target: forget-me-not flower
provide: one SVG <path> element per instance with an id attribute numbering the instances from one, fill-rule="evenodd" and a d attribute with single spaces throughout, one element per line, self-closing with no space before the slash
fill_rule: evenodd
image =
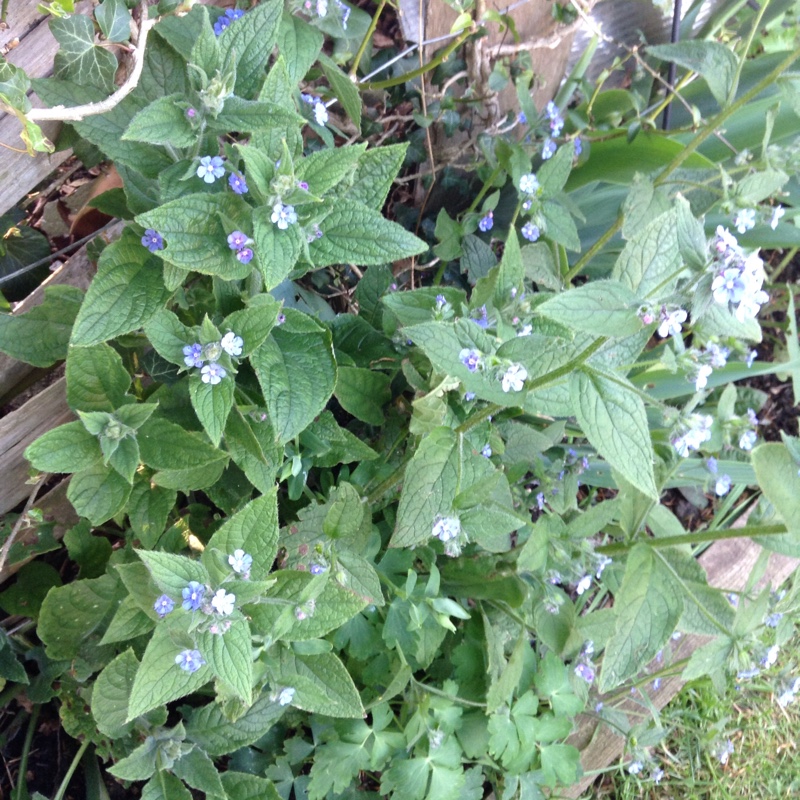
<path id="1" fill-rule="evenodd" d="M 506 392 L 512 391 L 517 392 L 522 390 L 524 386 L 524 382 L 528 376 L 527 370 L 520 364 L 511 364 L 502 377 L 501 382 L 503 391 Z"/>
<path id="2" fill-rule="evenodd" d="M 195 581 L 191 581 L 182 591 L 183 600 L 182 605 L 183 609 L 189 611 L 194 611 L 199 609 L 202 603 L 205 592 L 205 586 Z"/>
<path id="3" fill-rule="evenodd" d="M 658 328 L 658 335 L 663 338 L 672 335 L 676 335 L 680 333 L 682 329 L 682 325 L 686 320 L 688 316 L 686 311 L 679 308 L 672 311 L 667 310 L 666 306 L 662 306 L 660 314 L 660 324 Z"/>
<path id="4" fill-rule="evenodd" d="M 285 230 L 292 224 L 296 223 L 298 218 L 293 206 L 278 202 L 273 207 L 273 212 L 271 216 L 271 220 L 280 230 Z"/>
<path id="5" fill-rule="evenodd" d="M 539 182 L 534 172 L 521 176 L 519 183 L 519 188 L 523 193 L 531 195 L 535 194 L 539 188 Z"/>
<path id="6" fill-rule="evenodd" d="M 196 176 L 203 179 L 206 183 L 211 184 L 217 179 L 222 177 L 225 171 L 223 166 L 224 162 L 222 158 L 218 156 L 205 156 L 200 159 L 200 164 L 197 169 Z"/>
<path id="7" fill-rule="evenodd" d="M 244 264 L 249 263 L 252 259 L 254 255 L 254 251 L 249 247 L 244 247 L 236 251 L 236 256 L 237 260 Z"/>
<path id="8" fill-rule="evenodd" d="M 461 524 L 459 519 L 455 517 L 440 517 L 435 522 L 432 529 L 432 536 L 443 542 L 447 542 L 456 538 L 461 533 Z"/>
<path id="9" fill-rule="evenodd" d="M 163 618 L 174 609 L 174 602 L 170 597 L 163 593 L 154 603 L 154 609 L 159 617 Z"/>
<path id="10" fill-rule="evenodd" d="M 459 359 L 464 366 L 466 366 L 469 371 L 475 372 L 481 367 L 481 356 L 479 352 L 473 349 L 463 348 L 459 354 Z"/>
<path id="11" fill-rule="evenodd" d="M 215 34 L 219 36 L 232 22 L 237 20 L 244 16 L 244 10 L 240 9 L 227 9 L 224 14 L 220 16 L 214 24 L 213 29 Z"/>
<path id="12" fill-rule="evenodd" d="M 206 663 L 200 652 L 196 649 L 190 650 L 187 649 L 178 654 L 175 658 L 175 663 L 182 669 L 190 673 L 194 673 Z"/>
<path id="13" fill-rule="evenodd" d="M 155 229 L 147 229 L 141 239 L 141 243 L 152 253 L 156 252 L 164 248 L 163 237 Z"/>
<path id="14" fill-rule="evenodd" d="M 230 331 L 224 335 L 220 343 L 221 348 L 229 355 L 233 357 L 238 357 L 242 355 L 244 340 L 231 331 Z"/>
<path id="15" fill-rule="evenodd" d="M 211 605 L 218 614 L 225 616 L 232 614 L 234 610 L 236 598 L 234 594 L 225 592 L 225 589 L 218 589 L 211 600 Z"/>
<path id="16" fill-rule="evenodd" d="M 183 346 L 184 362 L 187 367 L 191 367 L 200 368 L 204 365 L 203 348 L 199 343 Z"/>
<path id="17" fill-rule="evenodd" d="M 769 223 L 770 228 L 774 230 L 777 228 L 779 221 L 785 214 L 785 209 L 780 205 L 773 208 Z"/>
<path id="18" fill-rule="evenodd" d="M 540 238 L 540 227 L 529 221 L 522 227 L 521 232 L 522 236 L 528 241 L 535 242 Z"/>
<path id="19" fill-rule="evenodd" d="M 234 193 L 241 195 L 248 192 L 248 187 L 244 177 L 237 173 L 231 173 L 228 179 L 228 182 L 230 187 Z"/>
<path id="20" fill-rule="evenodd" d="M 248 554 L 242 549 L 236 549 L 233 554 L 228 556 L 228 562 L 234 572 L 241 575 L 248 575 L 253 562 L 252 556 Z"/>
<path id="21" fill-rule="evenodd" d="M 489 211 L 486 215 L 479 220 L 478 225 L 479 230 L 483 232 L 487 232 L 491 230 L 493 226 L 493 212 Z"/>
<path id="22" fill-rule="evenodd" d="M 223 378 L 225 378 L 227 374 L 226 370 L 219 364 L 215 362 L 211 362 L 201 367 L 201 379 L 203 383 L 214 385 L 219 384 Z"/>
<path id="23" fill-rule="evenodd" d="M 549 137 L 544 140 L 542 151 L 542 156 L 543 160 L 547 160 L 551 158 L 555 153 L 557 149 L 557 143 L 551 138 Z"/>
<path id="24" fill-rule="evenodd" d="M 733 223 L 739 233 L 743 234 L 754 227 L 756 214 L 755 209 L 748 208 L 746 209 L 740 209 L 735 216 Z"/>
<path id="25" fill-rule="evenodd" d="M 227 240 L 229 247 L 233 250 L 241 250 L 247 243 L 249 241 L 247 236 L 243 231 L 236 230 L 227 236 Z"/>
<path id="26" fill-rule="evenodd" d="M 278 695 L 277 699 L 279 706 L 284 706 L 289 705 L 292 701 L 294 697 L 295 693 L 295 689 L 291 687 L 287 687 L 282 689 Z"/>

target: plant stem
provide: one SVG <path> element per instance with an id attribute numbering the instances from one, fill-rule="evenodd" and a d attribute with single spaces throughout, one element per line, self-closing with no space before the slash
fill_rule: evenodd
<path id="1" fill-rule="evenodd" d="M 364 83 L 360 84 L 362 88 L 370 90 L 379 90 L 389 88 L 403 84 L 434 70 L 435 68 L 448 59 L 451 54 L 472 34 L 472 29 L 465 31 L 460 35 L 437 56 L 425 65 L 396 77 L 382 81 Z"/>
<path id="2" fill-rule="evenodd" d="M 69 783 L 84 753 L 91 742 L 87 737 L 81 745 L 71 763 L 53 799 L 54 800 L 62 800 L 66 792 Z"/>
<path id="3" fill-rule="evenodd" d="M 27 764 L 37 720 L 40 710 L 40 705 L 34 705 L 31 714 L 20 760 L 17 778 L 17 783 L 14 789 L 13 800 L 21 800 L 28 797 L 27 788 L 27 783 L 25 777 L 27 770 Z"/>
<path id="4" fill-rule="evenodd" d="M 761 2 L 752 25 L 744 48 L 738 61 L 736 70 L 728 96 L 728 103 L 732 103 L 735 99 L 742 71 L 757 31 L 758 31 L 763 16 L 769 4 L 768 0 Z"/>
<path id="5" fill-rule="evenodd" d="M 770 275 L 770 281 L 775 282 L 784 270 L 793 260 L 800 248 L 795 247 L 790 249 L 786 254 L 777 267 Z"/>
<path id="6" fill-rule="evenodd" d="M 380 0 L 377 8 L 374 13 L 370 24 L 355 56 L 349 75 L 352 80 L 356 77 L 358 68 L 361 60 L 377 27 L 381 13 L 386 5 L 387 0 Z"/>
<path id="7" fill-rule="evenodd" d="M 661 548 L 689 544 L 696 544 L 721 540 L 762 536 L 780 535 L 788 532 L 786 526 L 782 524 L 775 524 L 771 525 L 753 525 L 735 529 L 702 531 L 679 536 L 663 537 L 647 539 L 647 544 L 654 548 Z M 633 545 L 644 541 L 640 539 L 629 543 L 616 543 L 597 547 L 596 552 L 609 556 L 627 552 Z"/>
<path id="8" fill-rule="evenodd" d="M 481 708 L 486 708 L 486 704 L 468 700 L 455 696 L 449 694 L 443 691 L 420 682 L 411 677 L 412 684 L 427 693 L 443 697 L 453 702 L 467 706 Z"/>

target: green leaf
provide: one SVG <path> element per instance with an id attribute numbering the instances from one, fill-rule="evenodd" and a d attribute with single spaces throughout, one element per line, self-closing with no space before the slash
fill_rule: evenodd
<path id="1" fill-rule="evenodd" d="M 78 314 L 84 294 L 74 286 L 57 285 L 44 288 L 44 301 L 24 315 L 0 314 L 0 350 L 11 357 L 38 367 L 47 367 L 67 357 L 68 344 L 74 320 Z"/>
<path id="2" fill-rule="evenodd" d="M 562 786 L 570 786 L 574 784 L 581 773 L 580 752 L 576 747 L 566 744 L 550 744 L 542 746 L 540 750 L 541 768 L 545 780 L 545 784 L 551 787 Z"/>
<path id="3" fill-rule="evenodd" d="M 635 675 L 650 661 L 669 639 L 682 613 L 683 602 L 664 563 L 654 555 L 652 548 L 644 544 L 636 544 L 629 553 L 621 586 L 615 594 L 616 619 L 614 632 L 606 647 L 598 688 L 602 692 L 609 691 Z"/>
<path id="4" fill-rule="evenodd" d="M 128 699 L 139 663 L 132 649 L 129 648 L 119 655 L 104 668 L 97 677 L 92 691 L 91 708 L 98 730 L 112 738 L 121 738 L 132 730 L 133 723 L 128 721 Z"/>
<path id="5" fill-rule="evenodd" d="M 189 786 L 205 793 L 207 797 L 225 797 L 225 792 L 220 777 L 212 761 L 207 754 L 198 748 L 194 748 L 177 760 L 172 768 L 175 775 L 180 778 Z"/>
<path id="6" fill-rule="evenodd" d="M 219 328 L 224 332 L 233 331 L 243 339 L 242 358 L 249 357 L 265 341 L 275 324 L 281 309 L 280 305 L 270 294 L 261 294 L 249 300 L 247 308 L 234 312 L 225 318 Z"/>
<path id="7" fill-rule="evenodd" d="M 391 377 L 385 374 L 365 369 L 350 367 L 340 367 L 338 370 L 336 386 L 334 393 L 343 408 L 357 418 L 372 425 L 379 426 L 383 424 L 384 418 L 382 408 L 391 398 L 390 386 L 391 382 Z"/>
<path id="8" fill-rule="evenodd" d="M 153 776 L 142 789 L 141 800 L 192 800 L 192 795 L 180 779 L 170 772 L 160 770 L 157 775 Z"/>
<path id="9" fill-rule="evenodd" d="M 276 42 L 283 5 L 279 0 L 268 0 L 248 12 L 241 18 L 226 28 L 219 37 L 220 57 L 220 64 L 236 63 L 236 72 L 235 95 L 242 98 L 251 98 L 256 95 L 264 80 L 266 64 Z"/>
<path id="10" fill-rule="evenodd" d="M 562 245 L 567 249 L 576 252 L 581 250 L 580 238 L 574 221 L 568 210 L 560 202 L 545 200 L 543 204 L 542 211 L 546 224 L 545 233 L 548 238 Z"/>
<path id="11" fill-rule="evenodd" d="M 464 235 L 464 229 L 460 223 L 449 216 L 447 211 L 444 207 L 438 212 L 434 233 L 439 243 L 433 247 L 435 255 L 446 262 L 459 258 L 462 254 L 462 239 Z"/>
<path id="12" fill-rule="evenodd" d="M 254 132 L 250 139 L 250 144 L 269 158 L 273 163 L 282 157 L 284 142 L 293 158 L 298 157 L 303 151 L 303 141 L 300 124 L 294 124 L 288 127 L 277 125 L 264 128 Z M 296 85 L 289 77 L 286 62 L 283 56 L 279 56 L 270 70 L 259 94 L 259 99 L 269 100 L 283 105 L 285 110 L 296 114 L 294 103 L 292 98 Z"/>
<path id="13" fill-rule="evenodd" d="M 181 597 L 182 590 L 192 581 L 206 585 L 209 581 L 209 574 L 201 562 L 181 555 L 157 551 L 135 550 L 148 569 L 159 589 L 176 600 Z"/>
<path id="14" fill-rule="evenodd" d="M 75 322 L 71 344 L 78 347 L 88 347 L 139 328 L 164 305 L 169 295 L 163 284 L 158 261 L 147 252 L 130 229 L 126 229 L 121 239 L 105 248 L 100 257 L 97 274 L 88 290 L 83 304 Z"/>
<path id="15" fill-rule="evenodd" d="M 583 710 L 584 703 L 572 690 L 568 675 L 567 668 L 556 654 L 550 651 L 540 663 L 534 681 L 539 696 L 547 698 L 555 714 L 559 716 L 574 716 Z"/>
<path id="16" fill-rule="evenodd" d="M 596 372 L 578 371 L 570 377 L 570 392 L 578 421 L 590 442 L 606 460 L 636 487 L 652 499 L 658 498 L 653 469 L 654 456 L 644 404 L 641 398 L 627 383 L 623 378 L 607 376 Z"/>
<path id="17" fill-rule="evenodd" d="M 232 130 L 243 132 L 253 132 L 263 130 L 281 130 L 286 136 L 286 131 L 291 127 L 298 128 L 305 120 L 292 110 L 288 110 L 280 104 L 262 99 L 258 101 L 249 101 L 233 96 L 226 100 L 223 109 L 215 119 L 209 119 L 208 124 L 209 130 L 213 132 L 226 133 Z"/>
<path id="18" fill-rule="evenodd" d="M 497 258 L 490 246 L 475 235 L 469 234 L 462 239 L 462 248 L 463 252 L 460 261 L 461 270 L 466 273 L 471 283 L 475 283 L 480 279 L 484 278 L 497 263 Z M 544 244 L 548 252 L 549 248 Z"/>
<path id="19" fill-rule="evenodd" d="M 304 447 L 304 451 L 312 455 L 316 465 L 322 467 L 331 467 L 337 464 L 372 460 L 378 457 L 377 453 L 351 433 L 337 424 L 331 412 L 326 410 L 321 413 L 301 435 L 301 443 Z"/>
<path id="20" fill-rule="evenodd" d="M 453 502 L 459 493 L 483 482 L 494 470 L 491 463 L 479 455 L 473 455 L 463 436 L 448 428 L 441 427 L 435 429 L 422 440 L 407 468 L 398 510 L 395 528 L 389 547 L 411 547 L 426 543 L 431 539 L 432 531 L 437 515 L 454 517 Z"/>
<path id="21" fill-rule="evenodd" d="M 624 285 L 614 280 L 597 280 L 556 295 L 536 307 L 536 311 L 543 316 L 573 329 L 600 336 L 623 337 L 634 334 L 641 330 L 642 324 L 637 312 L 641 303 L 634 293 Z"/>
<path id="22" fill-rule="evenodd" d="M 120 591 L 118 583 L 110 576 L 106 575 L 95 579 L 74 581 L 66 585 L 52 588 L 46 596 L 41 608 L 37 635 L 45 645 L 47 656 L 53 660 L 72 660 L 83 654 L 87 646 L 92 646 L 99 642 L 105 623 L 111 618 L 118 604 Z"/>
<path id="23" fill-rule="evenodd" d="M 222 217 L 228 218 L 237 224 L 244 225 L 250 214 L 250 207 L 238 196 L 231 193 L 201 194 L 187 195 L 136 217 L 136 222 L 146 228 L 153 228 L 164 236 L 165 248 L 158 254 L 166 261 L 184 270 L 219 276 L 229 280 L 242 279 L 251 273 L 251 267 L 238 261 L 227 243 L 228 232 L 223 226 Z"/>
<path id="24" fill-rule="evenodd" d="M 207 442 L 203 436 L 186 430 L 180 426 L 157 417 L 151 417 L 140 429 L 137 438 L 139 442 L 143 463 L 157 470 L 176 470 L 199 466 L 227 458 L 224 454 Z"/>
<path id="25" fill-rule="evenodd" d="M 308 191 L 313 195 L 321 196 L 353 174 L 360 159 L 366 148 L 366 143 L 348 147 L 319 150 L 300 160 L 296 166 L 296 177 L 307 182 L 309 187 Z"/>
<path id="26" fill-rule="evenodd" d="M 228 520 L 212 536 L 206 548 L 207 558 L 216 550 L 226 557 L 238 549 L 242 549 L 253 557 L 251 576 L 253 580 L 267 580 L 278 549 L 278 515 L 275 487 L 271 491 L 252 501 Z"/>
<path id="27" fill-rule="evenodd" d="M 167 618 L 161 624 L 157 625 L 145 651 L 131 689 L 127 719 L 131 720 L 151 710 L 190 694 L 212 679 L 212 673 L 207 663 L 192 673 L 182 669 L 175 663 L 175 658 L 188 646 L 182 646 L 173 640 Z"/>
<path id="28" fill-rule="evenodd" d="M 361 125 L 361 114 L 362 106 L 360 94 L 356 85 L 339 67 L 332 59 L 321 52 L 318 59 L 323 72 L 328 81 L 333 92 L 339 100 L 347 115 L 359 130 Z"/>
<path id="29" fill-rule="evenodd" d="M 736 196 L 738 203 L 742 206 L 753 206 L 776 194 L 790 178 L 784 171 L 768 169 L 745 176 L 736 186 Z"/>
<path id="30" fill-rule="evenodd" d="M 334 389 L 336 380 L 336 364 L 333 356 L 330 332 L 307 315 L 292 309 L 286 309 L 284 324 L 274 329 L 270 337 L 250 358 L 258 378 L 276 435 L 281 443 L 285 443 L 304 430 L 324 408 Z"/>
<path id="31" fill-rule="evenodd" d="M 526 277 L 540 286 L 557 291 L 562 289 L 563 283 L 550 246 L 544 242 L 538 242 L 521 247 L 521 256 Z"/>
<path id="32" fill-rule="evenodd" d="M 191 402 L 197 416 L 213 445 L 218 446 L 233 403 L 235 385 L 233 375 L 227 375 L 219 384 L 204 383 L 198 374 L 194 374 L 190 377 L 189 390 Z"/>
<path id="33" fill-rule="evenodd" d="M 128 642 L 139 636 L 150 633 L 155 626 L 155 622 L 139 605 L 140 599 L 129 595 L 120 604 L 101 640 L 101 644 L 110 644 L 118 642 Z"/>
<path id="34" fill-rule="evenodd" d="M 287 648 L 282 648 L 278 661 L 271 661 L 267 667 L 272 680 L 279 685 L 295 688 L 295 696 L 291 704 L 308 712 L 334 717 L 355 718 L 361 719 L 365 713 L 358 693 L 352 679 L 339 658 L 332 653 L 326 653 L 315 655 L 296 655 Z"/>
<path id="35" fill-rule="evenodd" d="M 426 244 L 396 223 L 388 221 L 380 214 L 359 203 L 347 201 L 336 205 L 320 225 L 324 235 L 308 245 L 312 261 L 318 268 L 340 263 L 354 263 L 360 265 L 377 265 L 419 254 L 426 250 Z"/>
<path id="36" fill-rule="evenodd" d="M 268 732 L 284 713 L 285 709 L 275 701 L 271 700 L 269 694 L 263 693 L 243 715 L 233 722 L 225 716 L 220 705 L 216 703 L 209 703 L 201 708 L 194 710 L 186 726 L 187 737 L 211 756 L 223 755 L 255 742 Z"/>
<path id="37" fill-rule="evenodd" d="M 109 770 L 112 775 L 123 780 L 147 780 L 157 770 L 158 744 L 154 737 L 150 736 L 141 744 L 129 754 L 115 763 Z M 163 777 L 159 772 L 159 778 Z"/>
<path id="38" fill-rule="evenodd" d="M 774 551 L 795 557 L 800 553 L 800 483 L 799 466 L 785 445 L 780 443 L 765 443 L 755 448 L 752 453 L 752 462 L 758 482 L 765 496 L 775 508 L 789 531 L 785 534 L 759 537 L 756 541 L 764 547 Z"/>
<path id="39" fill-rule="evenodd" d="M 227 771 L 222 776 L 222 782 L 228 798 L 234 798 L 238 800 L 282 800 L 271 781 L 254 775 L 231 771 Z"/>
<path id="40" fill-rule="evenodd" d="M 99 462 L 102 456 L 97 438 L 91 435 L 78 420 L 50 430 L 27 447 L 24 454 L 26 459 L 37 469 L 43 472 L 70 473 L 89 468 Z"/>
<path id="41" fill-rule="evenodd" d="M 341 187 L 340 195 L 346 194 L 347 200 L 360 203 L 371 209 L 380 210 L 403 163 L 409 143 L 401 143 L 367 150 L 360 158 L 354 174 L 351 187 Z"/>
<path id="42" fill-rule="evenodd" d="M 101 462 L 73 474 L 67 492 L 67 496 L 78 514 L 87 518 L 96 526 L 103 524 L 124 509 L 130 495 L 131 484 L 115 470 L 105 466 Z"/>
<path id="43" fill-rule="evenodd" d="M 647 54 L 668 62 L 670 61 L 698 73 L 706 80 L 708 87 L 720 107 L 731 101 L 738 64 L 738 58 L 728 46 L 712 41 L 685 41 L 681 42 L 647 47 Z"/>
<path id="44" fill-rule="evenodd" d="M 574 156 L 574 144 L 570 141 L 560 146 L 553 157 L 543 163 L 537 174 L 543 197 L 548 198 L 554 197 L 563 189 L 566 184 L 572 169 L 572 163 Z"/>
<path id="45" fill-rule="evenodd" d="M 317 58 L 322 48 L 324 38 L 321 32 L 303 20 L 285 10 L 282 16 L 278 36 L 278 50 L 284 58 L 288 67 L 290 80 L 294 83 L 299 83 L 304 77 Z"/>
<path id="46" fill-rule="evenodd" d="M 118 64 L 116 58 L 111 51 L 94 44 L 94 29 L 92 21 L 89 17 L 81 14 L 76 14 L 50 20 L 50 31 L 61 46 L 55 57 L 54 66 L 56 77 L 72 80 L 79 84 L 90 85 L 106 90 L 111 89 Z"/>
<path id="47" fill-rule="evenodd" d="M 154 547 L 165 528 L 168 517 L 174 506 L 177 496 L 175 491 L 152 485 L 149 479 L 143 475 L 136 475 L 127 510 L 131 529 L 143 547 L 148 548 Z"/>
<path id="48" fill-rule="evenodd" d="M 73 348 L 68 352 L 66 366 L 67 400 L 69 407 L 76 411 L 100 411 L 111 412 L 123 404 L 131 379 L 118 353 L 106 344 L 99 344 L 89 348 Z"/>
<path id="49" fill-rule="evenodd" d="M 60 575 L 51 565 L 41 561 L 35 560 L 22 566 L 16 577 L 16 582 L 0 594 L 0 607 L 10 615 L 17 615 L 35 619 L 39 616 L 41 606 L 47 593 L 51 587 L 60 586 L 62 582 Z"/>
<path id="50" fill-rule="evenodd" d="M 91 578 L 98 577 L 104 573 L 110 556 L 112 552 L 112 546 L 107 538 L 93 535 L 88 522 L 85 519 L 64 534 L 64 543 L 67 547 L 70 559 L 79 565 L 79 578 Z"/>
<path id="51" fill-rule="evenodd" d="M 114 42 L 126 42 L 130 38 L 131 30 L 131 16 L 123 0 L 104 0 L 95 12 L 95 18 L 106 40 Z"/>
<path id="52" fill-rule="evenodd" d="M 256 257 L 259 269 L 264 278 L 264 287 L 266 291 L 272 290 L 287 278 L 295 267 L 303 251 L 303 233 L 299 225 L 291 225 L 285 230 L 280 230 L 271 220 L 271 208 L 262 207 L 253 211 L 253 225 Z"/>
<path id="53" fill-rule="evenodd" d="M 121 138 L 126 141 L 134 141 L 159 145 L 169 145 L 180 148 L 189 147 L 194 144 L 198 136 L 178 101 L 183 99 L 181 95 L 170 95 L 156 100 L 140 111 L 134 116 Z"/>
<path id="54" fill-rule="evenodd" d="M 223 634 L 216 634 L 209 631 L 200 632 L 197 639 L 197 645 L 215 676 L 233 692 L 248 706 L 252 703 L 253 663 L 251 634 L 249 625 L 245 619 L 233 619 L 229 629 Z"/>
<path id="55" fill-rule="evenodd" d="M 169 362 L 185 367 L 183 347 L 196 341 L 196 336 L 194 331 L 182 323 L 174 313 L 165 309 L 161 309 L 152 316 L 144 325 L 145 333 L 158 354 Z"/>

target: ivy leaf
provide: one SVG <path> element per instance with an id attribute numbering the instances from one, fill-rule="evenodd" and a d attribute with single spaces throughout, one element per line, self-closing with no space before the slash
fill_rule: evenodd
<path id="1" fill-rule="evenodd" d="M 38 367 L 48 367 L 67 357 L 68 345 L 74 321 L 79 311 L 84 294 L 74 286 L 57 285 L 44 288 L 44 301 L 23 315 L 0 314 L 0 350 L 13 358 Z"/>
<path id="2" fill-rule="evenodd" d="M 109 50 L 94 45 L 94 29 L 92 21 L 89 17 L 81 14 L 75 14 L 50 20 L 50 29 L 61 47 L 55 57 L 54 66 L 56 76 L 62 78 L 108 90 L 112 88 L 115 74 L 118 66 L 115 56 Z"/>
<path id="3" fill-rule="evenodd" d="M 238 261 L 227 243 L 227 233 L 222 222 L 222 216 L 243 225 L 250 214 L 250 209 L 240 197 L 231 193 L 200 194 L 187 195 L 136 217 L 136 222 L 144 227 L 156 229 L 164 238 L 166 248 L 158 253 L 164 260 L 184 270 L 219 276 L 229 280 L 242 279 L 251 273 L 251 267 Z"/>
<path id="4" fill-rule="evenodd" d="M 364 715 L 364 710 L 357 690 L 349 674 L 339 658 L 332 653 L 325 653 L 314 655 L 297 655 L 287 648 L 283 648 L 278 660 L 270 662 L 267 667 L 270 677 L 277 685 L 295 688 L 295 695 L 291 705 L 306 711 L 335 717 L 356 718 L 361 719 Z"/>
<path id="5" fill-rule="evenodd" d="M 664 645 L 674 630 L 683 610 L 682 598 L 673 583 L 672 575 L 660 559 L 656 558 L 651 548 L 645 544 L 636 544 L 629 553 L 621 586 L 615 594 L 615 630 L 606 647 L 598 688 L 602 692 L 609 691 L 637 673 Z"/>
<path id="6" fill-rule="evenodd" d="M 106 466 L 101 463 L 97 463 L 74 474 L 67 490 L 67 496 L 78 514 L 90 520 L 93 525 L 98 526 L 106 522 L 124 509 L 131 492 L 131 484 L 115 470 Z"/>
<path id="7" fill-rule="evenodd" d="M 224 714 L 219 703 L 209 703 L 201 708 L 194 710 L 186 726 L 187 737 L 211 756 L 223 755 L 255 742 L 268 732 L 281 717 L 286 709 L 271 699 L 268 693 L 263 693 L 242 716 L 232 722 Z"/>
<path id="8" fill-rule="evenodd" d="M 24 454 L 26 459 L 37 469 L 43 472 L 62 473 L 78 472 L 91 467 L 98 463 L 102 456 L 97 438 L 89 433 L 80 421 L 75 421 L 50 430 L 27 447 Z"/>
<path id="9" fill-rule="evenodd" d="M 105 39 L 112 42 L 125 42 L 130 39 L 131 29 L 131 15 L 126 6 L 124 0 L 104 0 L 95 12 L 95 18 Z"/>
<path id="10" fill-rule="evenodd" d="M 158 261 L 143 248 L 132 230 L 126 228 L 121 238 L 104 249 L 99 259 L 97 274 L 89 288 L 73 329 L 71 344 L 78 347 L 88 347 L 139 328 L 164 305 L 169 296 L 161 278 Z"/>
<path id="11" fill-rule="evenodd" d="M 336 204 L 320 225 L 324 235 L 308 244 L 311 260 L 318 268 L 341 263 L 353 263 L 366 266 L 381 264 L 420 254 L 427 249 L 425 243 L 399 225 L 386 219 L 379 213 L 359 203 L 349 200 L 345 203 Z"/>
<path id="12" fill-rule="evenodd" d="M 124 403 L 131 379 L 118 353 L 109 346 L 102 343 L 93 347 L 83 348 L 72 348 L 68 353 L 66 366 L 67 402 L 74 411 L 97 411 L 112 412 Z"/>
<path id="13" fill-rule="evenodd" d="M 97 677 L 92 691 L 91 708 L 98 730 L 112 738 L 121 738 L 132 730 L 133 723 L 128 720 L 128 700 L 139 663 L 132 649 L 130 648 L 119 655 L 104 668 Z"/>
<path id="14" fill-rule="evenodd" d="M 641 397 L 620 377 L 612 377 L 586 370 L 573 373 L 570 379 L 570 392 L 578 421 L 587 437 L 601 455 L 631 483 L 649 497 L 654 499 L 658 498 L 653 469 L 654 455 L 648 427 L 646 411 Z"/>
<path id="15" fill-rule="evenodd" d="M 278 36 L 278 49 L 285 60 L 289 71 L 289 78 L 295 84 L 301 81 L 315 61 L 322 48 L 324 38 L 321 32 L 285 9 L 282 16 Z"/>
<path id="16" fill-rule="evenodd" d="M 214 533 L 205 549 L 204 562 L 216 551 L 227 557 L 239 548 L 253 557 L 251 576 L 253 580 L 265 580 L 269 577 L 273 562 L 277 554 L 279 533 L 276 489 L 274 488 L 251 502 L 229 519 Z"/>
<path id="17" fill-rule="evenodd" d="M 258 378 L 276 435 L 281 443 L 285 443 L 304 430 L 324 408 L 335 387 L 336 369 L 330 333 L 309 316 L 292 309 L 286 309 L 284 325 L 273 329 L 270 337 L 250 358 Z"/>
<path id="18" fill-rule="evenodd" d="M 248 707 L 252 702 L 253 663 L 251 633 L 249 625 L 245 619 L 233 619 L 229 629 L 223 634 L 215 634 L 209 631 L 200 632 L 197 639 L 197 645 L 215 676 L 234 692 Z"/>
<path id="19" fill-rule="evenodd" d="M 157 625 L 145 651 L 131 689 L 127 720 L 131 720 L 151 710 L 192 693 L 212 679 L 213 675 L 209 666 L 205 664 L 192 674 L 176 665 L 175 658 L 186 648 L 174 642 L 169 623 L 165 620 L 161 624 Z"/>

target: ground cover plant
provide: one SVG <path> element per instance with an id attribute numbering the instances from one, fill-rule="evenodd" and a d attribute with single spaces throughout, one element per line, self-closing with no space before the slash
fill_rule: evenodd
<path id="1" fill-rule="evenodd" d="M 66 534 L 67 572 L 33 561 L 0 597 L 4 609 L 35 621 L 19 635 L 3 634 L 0 663 L 10 702 L 57 703 L 64 730 L 80 743 L 59 799 L 80 759 L 141 790 L 145 798 L 347 797 L 378 794 L 405 800 L 541 796 L 579 776 L 579 752 L 566 741 L 592 690 L 623 692 L 681 631 L 714 637 L 685 665 L 685 676 L 757 669 L 766 654 L 756 633 L 772 610 L 768 590 L 734 606 L 710 586 L 690 546 L 729 536 L 750 536 L 779 553 L 800 554 L 800 441 L 758 442 L 765 394 L 734 382 L 780 371 L 797 381 L 800 367 L 792 292 L 770 284 L 759 246 L 796 246 L 797 53 L 778 48 L 749 61 L 747 28 L 735 48 L 703 40 L 652 49 L 652 63 L 672 61 L 706 80 L 680 90 L 691 117 L 659 135 L 643 83 L 622 94 L 589 91 L 567 111 L 568 94 L 536 110 L 523 63 L 515 65 L 526 129 L 531 138 L 483 137 L 476 172 L 468 207 L 403 225 L 383 215 L 387 196 L 415 141 L 370 147 L 356 135 L 364 121 L 359 90 L 341 66 L 356 68 L 372 32 L 369 16 L 343 2 L 285 7 L 274 0 L 235 10 L 164 2 L 131 15 L 122 0 L 104 0 L 90 18 L 64 15 L 52 23 L 62 47 L 54 77 L 32 82 L 39 96 L 72 124 L 74 140 L 112 160 L 124 184 L 94 202 L 127 222 L 121 236 L 99 251 L 98 272 L 87 292 L 54 286 L 29 317 L 0 317 L 0 350 L 40 366 L 65 360 L 67 400 L 78 418 L 43 435 L 26 450 L 35 474 L 72 474 L 67 495 L 82 521 Z M 105 109 L 117 66 L 103 42 L 128 42 L 132 18 L 139 32 L 131 92 Z M 757 315 L 768 304 L 786 311 L 786 354 L 780 363 L 755 360 L 763 336 Z M 0 99 L 24 117 L 31 148 L 48 148 L 24 99 L 28 77 L 4 64 Z M 662 499 L 674 489 L 714 508 L 703 528 L 690 531 Z M 309 290 L 335 281 L 354 287 L 344 308 Z M 397 276 L 409 258 L 433 276 L 417 287 Z M 625 717 L 608 717 L 645 747 L 648 738 Z M 763 120 L 752 144 L 752 114 Z"/>

